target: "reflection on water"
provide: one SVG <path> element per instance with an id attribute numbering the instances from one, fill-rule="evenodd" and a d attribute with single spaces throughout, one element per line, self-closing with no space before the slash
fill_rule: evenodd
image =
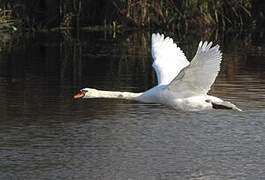
<path id="1" fill-rule="evenodd" d="M 0 159 L 0 179 L 182 179 L 265 179 L 264 127 L 265 109 L 264 46 L 250 38 L 243 39 L 215 39 L 211 36 L 205 37 L 220 43 L 224 52 L 224 58 L 222 64 L 222 69 L 211 91 L 214 95 L 237 104 L 245 112 L 219 111 L 199 112 L 193 113 L 176 111 L 157 104 L 145 104 L 129 101 L 104 99 L 74 100 L 73 96 L 81 87 L 95 87 L 101 89 L 139 92 L 148 89 L 156 84 L 155 74 L 151 66 L 152 62 L 150 54 L 150 33 L 133 33 L 113 39 L 100 33 L 82 33 L 79 40 L 66 39 L 57 34 L 41 34 L 31 39 L 26 39 L 22 47 L 13 50 L 11 54 L 1 54 L 0 59 Z M 190 59 L 196 50 L 198 39 L 192 35 L 185 42 L 180 36 L 177 40 Z"/>

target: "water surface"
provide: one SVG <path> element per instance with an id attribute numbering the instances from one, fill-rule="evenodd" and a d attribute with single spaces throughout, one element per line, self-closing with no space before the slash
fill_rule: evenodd
<path id="1" fill-rule="evenodd" d="M 244 112 L 226 111 L 186 112 L 176 111 L 157 104 L 144 104 L 132 101 L 104 99 L 74 100 L 73 96 L 82 87 L 92 87 L 100 89 L 138 92 L 148 89 L 156 84 L 155 74 L 151 66 L 152 60 L 150 53 L 150 33 L 135 33 L 114 37 L 103 33 L 89 33 L 83 32 L 78 39 L 68 39 L 60 34 L 38 34 L 34 37 L 26 38 L 23 46 L 13 48 L 12 52 L 1 54 L 0 62 L 0 179 L 156 179 L 265 179 L 265 123 L 265 94 L 264 47 L 252 37 L 219 39 L 215 40 L 221 45 L 224 56 L 220 73 L 210 93 L 221 98 L 232 102 L 244 110 Z M 207 39 L 207 37 L 198 37 L 198 40 L 191 35 L 186 36 L 192 36 L 193 43 L 189 40 L 185 41 L 179 37 L 175 37 L 189 58 L 193 56 L 200 38 Z"/>

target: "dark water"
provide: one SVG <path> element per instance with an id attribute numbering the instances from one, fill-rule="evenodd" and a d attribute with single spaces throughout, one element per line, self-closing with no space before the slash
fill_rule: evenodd
<path id="1" fill-rule="evenodd" d="M 40 34 L 27 38 L 10 52 L 1 54 L 0 61 L 0 179 L 149 179 L 160 180 L 181 179 L 265 179 L 265 78 L 264 43 L 260 42 L 257 34 L 232 36 L 228 38 L 220 38 L 216 40 L 222 47 L 224 54 L 221 71 L 212 89 L 211 94 L 232 102 L 242 108 L 244 112 L 225 111 L 189 112 L 179 112 L 157 104 L 144 104 L 135 102 L 119 100 L 94 99 L 88 100 L 74 100 L 73 96 L 82 87 L 92 87 L 100 89 L 140 92 L 157 84 L 155 74 L 151 66 L 152 60 L 150 53 L 150 33 L 135 33 L 113 37 L 109 34 L 84 32 L 74 39 L 63 34 Z M 191 35 L 187 35 L 187 39 L 178 39 L 182 48 L 190 59 L 193 55 L 200 38 L 207 39 L 207 37 L 199 37 L 195 38 Z M 214 39 L 211 35 L 210 40 Z"/>

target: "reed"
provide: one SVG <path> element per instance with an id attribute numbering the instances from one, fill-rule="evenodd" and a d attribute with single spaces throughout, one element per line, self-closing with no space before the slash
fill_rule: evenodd
<path id="1" fill-rule="evenodd" d="M 6 10 L 4 6 L 4 8 L 0 8 L 0 52 L 4 50 L 10 49 L 14 44 L 13 40 L 14 38 L 13 34 L 17 31 L 17 24 L 18 24 L 16 19 L 15 19 L 13 15 L 13 11 L 11 8 L 7 9 Z"/>
<path id="2" fill-rule="evenodd" d="M 0 8 L 0 31 L 1 33 L 6 32 L 13 32 L 17 30 L 15 23 L 17 21 L 13 18 L 12 11 L 11 9 L 4 9 Z"/>
<path id="3" fill-rule="evenodd" d="M 139 27 L 160 27 L 175 28 L 184 27 L 186 30 L 190 27 L 195 27 L 202 28 L 200 27 L 210 26 L 226 28 L 227 26 L 231 26 L 236 27 L 242 26 L 250 22 L 251 16 L 251 0 L 185 0 L 181 1 L 167 0 L 155 0 L 151 1 L 141 0 L 134 1 L 130 0 L 126 1 L 122 0 L 117 0 L 113 2 L 122 17 L 123 22 L 132 25 Z"/>
<path id="4" fill-rule="evenodd" d="M 205 27 L 213 27 L 226 29 L 230 27 L 242 27 L 256 22 L 255 18 L 264 19 L 264 16 L 255 15 L 255 9 L 259 9 L 264 4 L 262 0 L 257 0 L 253 1 L 249 0 L 170 0 L 115 0 L 111 1 L 99 0 L 95 1 L 73 0 L 45 1 L 27 1 L 19 0 L 15 1 L 5 0 L 0 1 L 0 7 L 6 4 L 10 4 L 10 7 L 18 7 L 16 8 L 7 8 L 6 14 L 16 14 L 16 19 L 22 19 L 24 29 L 28 30 L 61 29 L 78 29 L 84 27 L 88 29 L 95 29 L 94 26 L 103 26 L 100 29 L 108 28 L 117 30 L 118 27 L 133 28 L 150 28 L 179 29 L 183 29 L 187 30 L 194 29 L 201 29 Z M 12 29 L 14 27 L 12 21 L 8 20 L 2 28 Z M 113 28 L 114 21 L 116 28 Z"/>

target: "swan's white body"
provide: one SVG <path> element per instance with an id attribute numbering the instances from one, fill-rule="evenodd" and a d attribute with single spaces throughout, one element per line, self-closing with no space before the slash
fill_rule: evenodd
<path id="1" fill-rule="evenodd" d="M 168 37 L 164 38 L 164 35 L 157 34 L 152 34 L 152 56 L 154 60 L 153 65 L 157 75 L 158 85 L 142 93 L 120 92 L 104 91 L 88 88 L 82 89 L 80 94 L 76 95 L 75 98 L 115 98 L 133 100 L 150 103 L 159 103 L 177 109 L 188 111 L 197 111 L 211 109 L 234 109 L 240 111 L 242 111 L 231 103 L 222 100 L 216 97 L 208 95 L 207 94 L 217 75 L 220 69 L 220 65 L 222 57 L 222 54 L 219 49 L 218 45 L 211 47 L 213 42 L 200 42 L 195 56 L 189 64 L 189 62 L 180 48 L 174 43 L 172 39 Z"/>

